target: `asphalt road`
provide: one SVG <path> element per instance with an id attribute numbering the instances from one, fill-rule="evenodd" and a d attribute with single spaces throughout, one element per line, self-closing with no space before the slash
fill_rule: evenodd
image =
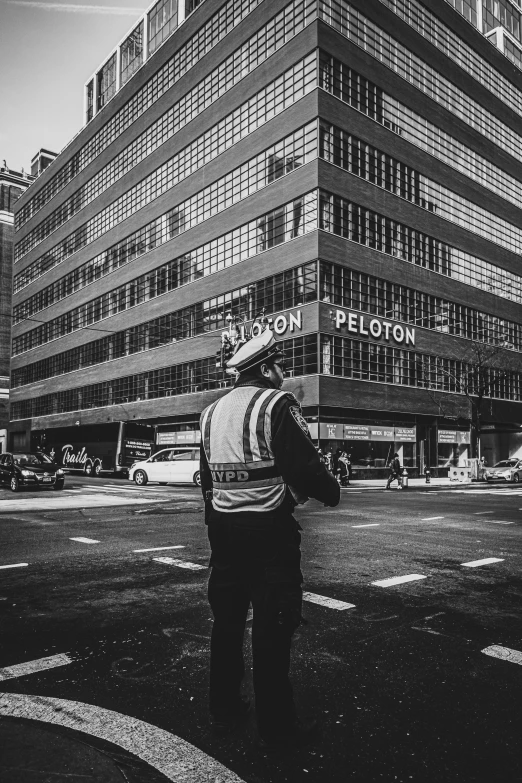
<path id="1" fill-rule="evenodd" d="M 341 505 L 332 511 L 313 501 L 297 512 L 303 531 L 303 568 L 310 600 L 305 603 L 306 624 L 295 635 L 292 667 L 296 698 L 302 713 L 321 717 L 324 738 L 312 749 L 275 754 L 259 748 L 252 718 L 243 731 L 227 741 L 217 740 L 209 731 L 206 703 L 211 616 L 206 599 L 208 549 L 200 496 L 194 487 L 137 487 L 119 480 L 68 478 L 66 491 L 15 494 L 0 489 L 0 566 L 18 566 L 0 569 L 1 668 L 65 653 L 72 663 L 0 682 L 1 692 L 50 696 L 97 705 L 146 721 L 186 740 L 226 766 L 248 783 L 330 783 L 388 781 L 448 782 L 459 781 L 522 781 L 522 655 L 501 659 L 482 652 L 493 646 L 522 652 L 522 489 L 505 486 L 384 492 L 376 489 L 343 490 Z M 373 583 L 413 575 L 412 581 L 381 585 Z M 495 562 L 474 566 L 462 564 L 495 558 Z M 202 567 L 193 570 L 159 557 Z M 354 606 L 320 604 L 326 598 Z M 244 692 L 253 695 L 248 676 Z M 144 772 L 132 780 L 149 781 Z"/>

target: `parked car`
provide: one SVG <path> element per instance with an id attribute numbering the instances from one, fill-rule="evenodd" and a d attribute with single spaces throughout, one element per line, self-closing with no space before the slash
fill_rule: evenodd
<path id="1" fill-rule="evenodd" d="M 159 451 L 146 460 L 137 462 L 132 465 L 129 472 L 129 479 L 134 481 L 139 486 L 144 486 L 150 481 L 157 482 L 161 484 L 176 483 L 193 483 L 197 486 L 201 486 L 199 459 L 199 448 L 193 448 L 188 449 L 170 448 Z"/>
<path id="2" fill-rule="evenodd" d="M 9 452 L 0 455 L 0 484 L 9 486 L 14 493 L 24 487 L 41 488 L 49 488 L 62 491 L 65 481 L 64 471 L 45 454 L 41 452 Z"/>
<path id="3" fill-rule="evenodd" d="M 513 458 L 497 462 L 493 467 L 484 469 L 484 477 L 486 481 L 506 481 L 519 482 L 522 478 L 522 460 L 514 458 Z"/>

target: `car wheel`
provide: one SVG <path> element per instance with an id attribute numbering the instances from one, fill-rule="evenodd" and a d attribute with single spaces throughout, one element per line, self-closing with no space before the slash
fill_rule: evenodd
<path id="1" fill-rule="evenodd" d="M 148 480 L 147 474 L 143 471 L 139 470 L 135 472 L 134 477 L 134 482 L 139 486 L 143 486 L 147 484 Z"/>
<path id="2" fill-rule="evenodd" d="M 13 492 L 17 492 L 20 491 L 20 484 L 19 480 L 16 476 L 12 476 L 10 480 L 10 487 Z"/>
<path id="3" fill-rule="evenodd" d="M 520 481 L 520 477 L 518 473 L 514 473 L 512 480 L 514 483 L 518 483 Z"/>
<path id="4" fill-rule="evenodd" d="M 193 481 L 196 486 L 201 487 L 201 476 L 200 471 L 198 471 L 194 474 L 193 479 Z"/>
<path id="5" fill-rule="evenodd" d="M 84 474 L 87 476 L 91 476 L 93 471 L 93 468 L 92 463 L 88 462 L 87 462 L 84 468 Z"/>
<path id="6" fill-rule="evenodd" d="M 63 482 L 61 483 L 55 483 L 54 487 L 53 485 L 53 490 L 59 491 L 64 489 L 64 484 Z"/>
<path id="7" fill-rule="evenodd" d="M 99 462 L 95 464 L 94 469 L 94 474 L 96 477 L 100 477 L 102 468 L 101 464 Z"/>

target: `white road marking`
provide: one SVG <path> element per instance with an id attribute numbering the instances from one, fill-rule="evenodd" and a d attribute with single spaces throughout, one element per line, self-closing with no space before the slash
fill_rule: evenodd
<path id="1" fill-rule="evenodd" d="M 71 537 L 70 540 L 82 543 L 91 544 L 95 544 L 100 543 L 100 541 L 84 537 Z"/>
<path id="2" fill-rule="evenodd" d="M 307 592 L 303 592 L 303 600 L 333 609 L 341 610 L 340 611 L 356 607 L 354 606 L 356 605 L 345 602 L 319 595 Z"/>
<path id="3" fill-rule="evenodd" d="M 154 561 L 171 565 L 174 565 L 183 568 L 193 570 L 207 570 L 207 566 L 204 566 L 186 561 L 165 557 L 158 558 L 153 558 Z"/>
<path id="4" fill-rule="evenodd" d="M 358 528 L 369 527 L 380 526 L 380 523 L 372 523 L 370 524 L 352 525 L 352 528 Z"/>
<path id="5" fill-rule="evenodd" d="M 414 581 L 428 578 L 424 575 L 416 574 L 408 574 L 410 575 L 401 576 L 372 582 L 371 584 L 383 587 L 387 587 L 395 585 Z"/>
<path id="6" fill-rule="evenodd" d="M 151 548 L 133 550 L 135 553 L 166 550 L 185 548 L 185 546 L 183 545 L 174 545 L 172 546 L 167 546 Z"/>
<path id="7" fill-rule="evenodd" d="M 30 511 L 37 512 L 66 509 L 78 509 L 78 504 L 82 508 L 88 508 L 143 504 L 151 504 L 164 502 L 163 498 L 150 496 L 146 498 L 136 497 L 111 496 L 107 493 L 100 492 L 92 495 L 84 493 L 82 497 L 59 494 L 54 493 L 36 498 L 22 498 L 14 500 L 2 500 L 1 510 L 2 514 L 12 511 L 22 513 Z"/>
<path id="8" fill-rule="evenodd" d="M 482 511 L 480 512 L 474 512 L 476 516 L 477 515 L 487 515 L 495 513 L 492 511 Z"/>
<path id="9" fill-rule="evenodd" d="M 480 566 L 498 562 L 503 562 L 504 559 L 496 558 L 488 558 L 486 559 L 472 561 L 460 564 L 463 566 L 470 567 L 478 567 Z"/>
<path id="10" fill-rule="evenodd" d="M 427 518 L 423 518 L 419 521 L 430 521 L 442 519 L 446 518 L 443 516 L 435 516 L 433 517 Z"/>
<path id="11" fill-rule="evenodd" d="M 69 664 L 73 662 L 71 658 L 64 653 L 55 655 L 3 668 L 0 669 L 0 681 L 12 679 Z"/>
<path id="12" fill-rule="evenodd" d="M 491 520 L 491 523 L 493 524 L 510 525 L 515 523 L 512 521 L 505 521 Z"/>
<path id="13" fill-rule="evenodd" d="M 0 565 L 0 569 L 6 569 L 13 568 L 26 567 L 30 564 L 27 563 L 18 563 L 16 564 Z"/>
<path id="14" fill-rule="evenodd" d="M 146 722 L 116 712 L 80 702 L 49 697 L 10 693 L 0 694 L 0 715 L 41 721 L 70 728 L 94 736 L 118 746 L 135 755 L 160 772 L 169 780 L 178 783 L 208 783 L 216 781 L 223 783 L 245 783 L 236 774 L 194 746 L 179 737 Z"/>
<path id="15" fill-rule="evenodd" d="M 492 645 L 480 651 L 484 654 L 496 658 L 521 665 L 522 665 L 522 652 L 518 651 L 498 645 Z"/>

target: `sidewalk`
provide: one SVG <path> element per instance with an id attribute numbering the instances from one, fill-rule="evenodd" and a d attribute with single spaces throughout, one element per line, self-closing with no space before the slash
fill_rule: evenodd
<path id="1" fill-rule="evenodd" d="M 473 487 L 474 489 L 489 486 L 486 482 L 480 481 L 474 481 L 470 483 L 463 483 L 452 481 L 448 478 L 431 478 L 431 482 L 427 484 L 424 476 L 419 478 L 408 478 L 408 490 L 422 490 L 439 489 L 442 487 L 446 489 L 460 489 Z M 387 478 L 382 479 L 375 479 L 351 480 L 348 489 L 358 488 L 375 489 L 380 489 L 384 490 L 386 488 Z M 396 480 L 392 485 L 391 490 L 399 490 Z"/>
<path id="2" fill-rule="evenodd" d="M 48 783 L 52 780 L 75 780 L 96 783 L 166 783 L 168 778 L 139 759 L 121 748 L 102 741 L 94 737 L 51 724 L 15 718 L 0 717 L 0 779 L 8 783 Z"/>

